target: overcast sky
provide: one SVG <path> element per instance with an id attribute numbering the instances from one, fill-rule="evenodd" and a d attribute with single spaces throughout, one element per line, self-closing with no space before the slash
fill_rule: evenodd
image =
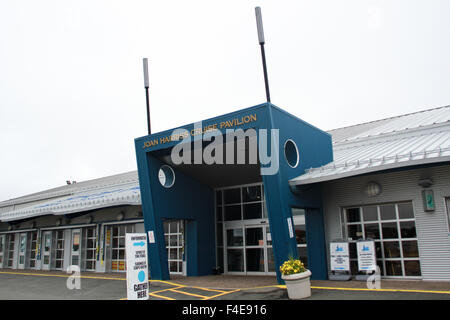
<path id="1" fill-rule="evenodd" d="M 142 57 L 149 57 L 151 119 L 153 133 L 255 105 L 266 101 L 254 11 L 255 6 L 262 7 L 271 97 L 274 104 L 322 129 L 327 130 L 450 104 L 450 1 L 381 0 L 226 0 L 143 1 L 81 0 L 1 0 L 0 8 L 0 201 L 63 185 L 66 180 L 81 181 L 136 169 L 134 139 L 147 133 L 142 68 Z"/>

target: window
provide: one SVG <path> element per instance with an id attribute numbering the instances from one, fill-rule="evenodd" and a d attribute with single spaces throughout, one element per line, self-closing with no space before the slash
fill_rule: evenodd
<path id="1" fill-rule="evenodd" d="M 375 241 L 377 263 L 383 276 L 402 277 L 416 277 L 421 275 L 418 242 L 415 224 L 414 212 L 412 202 L 400 202 L 402 203 L 385 204 L 345 208 L 343 212 L 343 217 L 345 224 L 345 229 L 350 245 L 350 257 L 353 275 L 358 272 L 356 248 L 356 241 L 360 239 L 371 239 Z"/>
<path id="2" fill-rule="evenodd" d="M 292 208 L 292 215 L 293 219 L 294 229 L 297 245 L 297 251 L 299 259 L 304 263 L 305 267 L 308 266 L 307 247 L 306 230 L 305 211 L 304 209 Z"/>

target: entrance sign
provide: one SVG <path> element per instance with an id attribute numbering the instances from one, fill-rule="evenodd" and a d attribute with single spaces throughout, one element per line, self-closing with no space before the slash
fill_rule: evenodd
<path id="1" fill-rule="evenodd" d="M 375 271 L 377 266 L 376 262 L 375 249 L 375 245 L 374 241 L 358 241 L 357 243 L 357 247 L 358 265 L 359 271 Z"/>
<path id="2" fill-rule="evenodd" d="M 147 235 L 144 233 L 126 233 L 126 246 L 127 278 L 127 296 L 128 300 L 144 300 L 148 299 L 148 282 L 147 249 Z"/>
<path id="3" fill-rule="evenodd" d="M 349 271 L 350 269 L 349 258 L 349 246 L 348 242 L 331 242 L 330 245 L 330 262 L 331 270 L 334 271 Z"/>

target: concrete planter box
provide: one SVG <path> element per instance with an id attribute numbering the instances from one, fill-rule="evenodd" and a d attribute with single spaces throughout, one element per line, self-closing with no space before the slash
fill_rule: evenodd
<path id="1" fill-rule="evenodd" d="M 311 292 L 310 279 L 311 273 L 308 269 L 306 272 L 289 275 L 282 275 L 282 279 L 285 281 L 288 293 L 289 298 L 294 300 L 306 298 L 311 296 Z"/>

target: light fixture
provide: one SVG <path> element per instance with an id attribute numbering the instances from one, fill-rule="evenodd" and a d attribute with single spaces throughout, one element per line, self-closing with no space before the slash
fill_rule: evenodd
<path id="1" fill-rule="evenodd" d="M 86 223 L 88 223 L 88 224 L 92 222 L 93 221 L 93 217 L 90 215 L 86 217 Z"/>
<path id="2" fill-rule="evenodd" d="M 117 216 L 117 220 L 119 221 L 123 220 L 124 216 L 124 212 L 122 210 Z"/>
<path id="3" fill-rule="evenodd" d="M 426 188 L 430 187 L 433 183 L 432 179 L 428 178 L 423 178 L 425 179 L 420 179 L 418 183 L 418 185 L 424 188 Z"/>
<path id="4" fill-rule="evenodd" d="M 62 222 L 61 218 L 58 218 L 56 221 L 56 226 L 60 226 Z"/>
<path id="5" fill-rule="evenodd" d="M 365 193 L 370 197 L 378 196 L 381 192 L 382 191 L 381 186 L 376 182 L 372 181 L 368 183 L 365 188 Z"/>

